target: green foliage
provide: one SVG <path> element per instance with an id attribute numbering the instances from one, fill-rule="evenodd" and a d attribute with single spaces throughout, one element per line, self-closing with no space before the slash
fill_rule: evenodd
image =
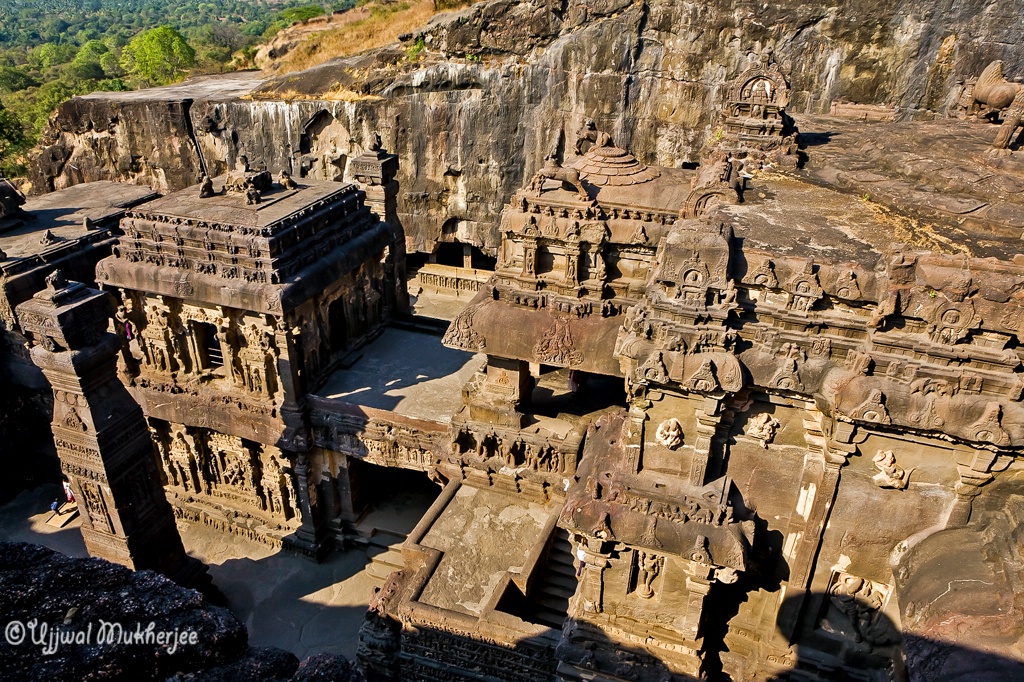
<path id="1" fill-rule="evenodd" d="M 195 65 L 195 51 L 178 31 L 169 26 L 161 26 L 141 33 L 134 37 L 122 51 L 120 65 L 131 77 L 137 78 L 151 85 L 162 85 L 178 81 L 184 76 L 187 70 Z"/>
<path id="2" fill-rule="evenodd" d="M 303 0 L 0 0 L 0 143 L 0 164 L 9 174 L 40 134 L 53 110 L 69 97 L 97 90 L 127 90 L 134 86 L 169 82 L 189 72 L 220 71 L 255 53 L 255 46 L 273 25 L 276 29 L 325 13 L 324 6 Z M 147 43 L 139 59 L 139 43 L 129 51 L 127 45 L 159 26 L 175 31 L 185 46 L 175 40 Z M 354 5 L 356 0 L 335 0 L 329 10 L 341 11 Z M 155 66 L 147 59 L 156 55 Z"/>
<path id="3" fill-rule="evenodd" d="M 315 17 L 324 15 L 326 10 L 320 5 L 307 5 L 305 6 L 289 8 L 280 13 L 280 20 L 284 21 L 290 24 L 308 20 Z"/>
<path id="4" fill-rule="evenodd" d="M 33 78 L 22 68 L 6 66 L 0 66 L 0 94 L 12 93 L 30 87 L 39 85 L 38 81 Z"/>
<path id="5" fill-rule="evenodd" d="M 25 139 L 24 132 L 18 119 L 10 112 L 0 105 L 0 168 L 4 163 L 9 152 L 18 148 L 25 143 Z"/>
<path id="6" fill-rule="evenodd" d="M 425 41 L 423 36 L 419 36 L 414 45 L 407 50 L 407 59 L 411 61 L 417 59 L 424 50 L 426 46 Z"/>
<path id="7" fill-rule="evenodd" d="M 268 24 L 262 35 L 262 40 L 269 40 L 281 30 L 293 24 L 326 14 L 323 6 L 311 4 L 286 9 L 279 13 L 275 21 Z"/>

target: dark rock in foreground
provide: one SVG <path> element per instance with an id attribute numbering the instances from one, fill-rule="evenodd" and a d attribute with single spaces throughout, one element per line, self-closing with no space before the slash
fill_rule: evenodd
<path id="1" fill-rule="evenodd" d="M 100 559 L 75 559 L 39 546 L 22 543 L 0 543 L 0 611 L 5 635 L 0 641 L 0 680 L 136 680 L 168 679 L 210 682 L 221 680 L 292 680 L 325 679 L 354 682 L 363 678 L 344 658 L 319 655 L 300 664 L 293 654 L 281 650 L 249 648 L 247 630 L 229 610 L 209 604 L 198 591 L 182 588 L 154 571 L 133 571 Z M 318 677 L 310 671 L 330 673 Z"/>

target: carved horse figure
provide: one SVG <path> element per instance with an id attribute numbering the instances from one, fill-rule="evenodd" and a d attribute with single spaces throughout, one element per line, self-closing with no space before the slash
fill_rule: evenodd
<path id="1" fill-rule="evenodd" d="M 568 191 L 575 189 L 583 201 L 590 202 L 590 198 L 583 186 L 577 170 L 560 166 L 553 156 L 549 155 L 545 159 L 545 164 L 537 173 L 531 182 L 530 190 L 539 194 L 543 192 L 543 184 L 546 178 L 562 182 L 562 187 Z"/>

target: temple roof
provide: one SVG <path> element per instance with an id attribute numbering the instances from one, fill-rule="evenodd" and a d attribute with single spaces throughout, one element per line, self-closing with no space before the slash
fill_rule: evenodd
<path id="1" fill-rule="evenodd" d="M 577 169 L 583 179 L 594 185 L 603 186 L 618 186 L 642 184 L 660 176 L 660 171 L 648 167 L 641 163 L 628 151 L 614 146 L 598 146 L 594 145 L 585 154 L 567 162 L 565 166 Z"/>

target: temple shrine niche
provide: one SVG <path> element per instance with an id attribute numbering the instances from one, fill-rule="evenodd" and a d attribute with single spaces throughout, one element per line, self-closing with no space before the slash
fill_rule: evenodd
<path id="1" fill-rule="evenodd" d="M 753 64 L 728 84 L 719 130 L 709 141 L 701 155 L 703 159 L 716 150 L 724 151 L 728 156 L 741 161 L 753 170 L 767 164 L 794 169 L 798 162 L 798 132 L 792 118 L 786 111 L 790 98 L 791 89 L 787 75 L 775 60 L 773 48 L 764 48 L 759 56 L 752 58 Z"/>

